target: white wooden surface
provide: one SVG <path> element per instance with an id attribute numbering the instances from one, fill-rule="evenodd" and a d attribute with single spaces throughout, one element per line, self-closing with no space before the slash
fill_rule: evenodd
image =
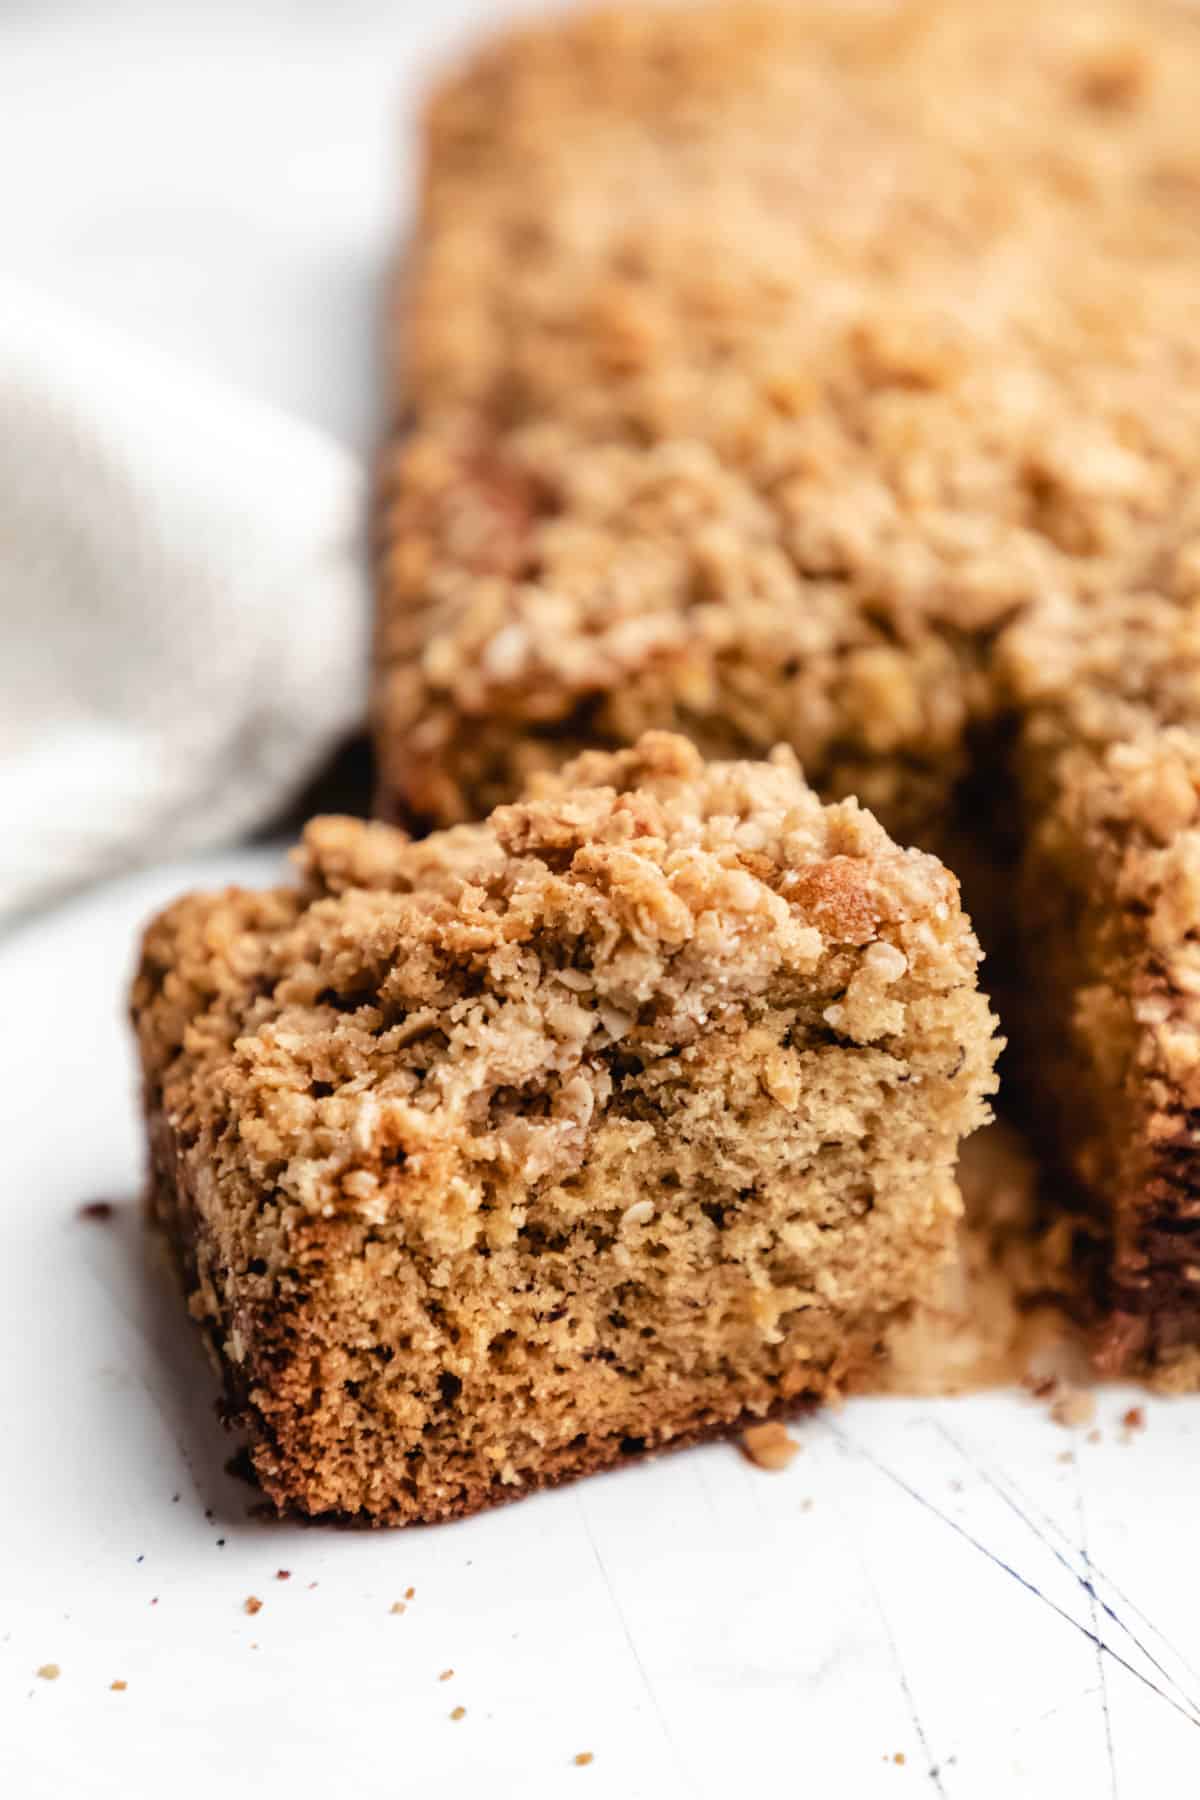
<path id="1" fill-rule="evenodd" d="M 263 851 L 193 868 L 155 871 L 93 894 L 0 944 L 0 1107 L 4 1123 L 3 1246 L 0 1267 L 0 1792 L 17 1800 L 230 1794 L 606 1796 L 616 1800 L 717 1800 L 741 1791 L 869 1800 L 876 1795 L 1187 1797 L 1200 1789 L 1200 1625 L 1194 1545 L 1200 1400 L 1164 1401 L 1117 1389 L 1100 1392 L 1100 1443 L 1052 1424 L 1044 1406 L 1011 1392 L 946 1402 L 862 1401 L 800 1427 L 804 1449 L 784 1475 L 755 1471 L 728 1445 L 686 1452 L 446 1527 L 371 1534 L 280 1526 L 248 1518 L 253 1492 L 223 1472 L 230 1445 L 213 1417 L 214 1381 L 146 1244 L 134 1202 L 141 1159 L 122 991 L 136 923 L 182 885 L 269 877 L 275 858 Z M 81 1221 L 78 1206 L 97 1197 L 120 1202 L 110 1224 Z M 1147 1429 L 1125 1443 L 1119 1417 L 1135 1401 L 1145 1406 Z M 410 1585 L 417 1591 L 402 1616 L 389 1610 Z M 63 1671 L 51 1684 L 34 1672 L 50 1661 Z"/>
<path id="2" fill-rule="evenodd" d="M 1102 1395 L 1099 1445 L 1064 1432 L 1023 1396 L 856 1404 L 803 1428 L 804 1451 L 783 1476 L 753 1471 L 727 1446 L 689 1452 L 438 1530 L 369 1535 L 269 1526 L 245 1516 L 251 1494 L 222 1470 L 229 1447 L 212 1416 L 213 1380 L 145 1246 L 133 1203 L 141 1155 L 121 994 L 135 922 L 191 880 L 268 873 L 264 855 L 146 876 L 92 895 L 0 944 L 0 1795 L 25 1800 L 238 1796 L 502 1796 L 665 1800 L 774 1794 L 833 1800 L 916 1795 L 1176 1800 L 1200 1791 L 1200 1633 L 1195 1549 L 1200 1401 L 1146 1402 L 1147 1431 L 1125 1446 L 1117 1422 L 1135 1394 Z M 513 10 L 501 0 L 203 0 L 12 0 L 0 10 L 0 268 L 275 399 L 358 447 L 375 431 L 374 321 L 410 166 L 404 130 L 430 61 L 471 26 Z M 99 1196 L 123 1201 L 111 1225 L 83 1224 L 77 1206 Z M 401 1617 L 388 1610 L 411 1584 L 417 1595 Z"/>

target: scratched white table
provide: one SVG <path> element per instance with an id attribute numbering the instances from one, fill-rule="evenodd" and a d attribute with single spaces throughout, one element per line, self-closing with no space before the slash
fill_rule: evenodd
<path id="1" fill-rule="evenodd" d="M 266 874 L 263 856 L 150 875 L 97 893 L 0 944 L 3 1247 L 0 1274 L 0 1795 L 5 1800 L 190 1800 L 190 1796 L 475 1797 L 851 1796 L 1193 1797 L 1200 1786 L 1200 1632 L 1193 1546 L 1200 1402 L 1146 1402 L 1147 1431 L 1125 1447 L 1115 1421 L 1137 1395 L 1103 1395 L 1100 1445 L 1070 1437 L 1016 1394 L 952 1403 L 863 1402 L 803 1428 L 804 1451 L 783 1476 L 752 1471 L 730 1447 L 711 1447 L 580 1485 L 452 1527 L 372 1536 L 271 1526 L 246 1517 L 250 1491 L 226 1476 L 210 1373 L 145 1247 L 133 1203 L 141 1157 L 121 993 L 134 926 L 152 907 L 192 880 Z M 361 448 L 374 434 L 378 276 L 391 250 L 404 171 L 402 119 L 422 91 L 429 62 L 468 28 L 513 10 L 506 0 L 261 0 L 162 5 L 156 0 L 63 0 L 0 9 L 0 266 L 201 366 L 219 370 Z M 78 1205 L 101 1196 L 122 1201 L 110 1225 L 84 1224 Z"/>
<path id="2" fill-rule="evenodd" d="M 4 1124 L 4 1235 L 0 1269 L 0 1793 L 18 1800 L 233 1795 L 604 1797 L 655 1800 L 765 1793 L 868 1800 L 877 1795 L 1194 1797 L 1200 1785 L 1200 1645 L 1195 1540 L 1200 1401 L 1148 1400 L 1128 1389 L 1100 1393 L 1098 1444 L 1051 1423 L 1044 1407 L 1012 1392 L 949 1402 L 862 1401 L 800 1427 L 803 1449 L 785 1474 L 756 1472 L 728 1445 L 685 1452 L 449 1526 L 370 1534 L 281 1526 L 248 1517 L 253 1492 L 223 1471 L 230 1445 L 213 1417 L 214 1380 L 146 1243 L 135 1203 L 141 1157 L 122 993 L 136 924 L 183 885 L 269 877 L 278 864 L 266 851 L 133 877 L 81 899 L 0 944 L 0 1103 Z M 1123 1443 L 1119 1415 L 1142 1403 L 1147 1429 Z M 80 1219 L 81 1202 L 116 1199 L 109 1224 Z"/>

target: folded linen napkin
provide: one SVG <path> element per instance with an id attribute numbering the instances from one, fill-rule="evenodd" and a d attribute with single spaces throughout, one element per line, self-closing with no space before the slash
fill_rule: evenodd
<path id="1" fill-rule="evenodd" d="M 15 284 L 0 282 L 0 921 L 89 879 L 234 839 L 277 814 L 363 714 L 369 609 L 362 552 L 363 476 L 351 454 L 311 426 L 131 342 Z"/>

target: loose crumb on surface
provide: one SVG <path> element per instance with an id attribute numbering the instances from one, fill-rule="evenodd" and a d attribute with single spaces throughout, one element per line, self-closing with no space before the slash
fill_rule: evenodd
<path id="1" fill-rule="evenodd" d="M 1075 1460 L 1074 1453 L 1070 1451 L 1065 1451 L 1058 1454 L 1056 1459 L 1059 1464 L 1072 1464 Z"/>
<path id="2" fill-rule="evenodd" d="M 1050 1409 L 1051 1417 L 1055 1423 L 1068 1429 L 1091 1424 L 1096 1415 L 1096 1401 L 1093 1393 L 1088 1390 L 1068 1386 L 1063 1388 L 1054 1401 Z"/>
<path id="3" fill-rule="evenodd" d="M 400 1601 L 396 1601 L 392 1605 L 390 1609 L 391 1614 L 396 1615 L 404 1614 L 406 1611 L 406 1606 L 404 1602 Z"/>
<path id="4" fill-rule="evenodd" d="M 1099 1429 L 1095 1428 L 1088 1432 L 1085 1441 L 1091 1444 L 1096 1444 L 1102 1442 L 1102 1435 Z"/>
<path id="5" fill-rule="evenodd" d="M 1138 1405 L 1130 1408 L 1123 1414 L 1121 1422 L 1127 1431 L 1143 1430 L 1146 1424 L 1144 1409 Z"/>
<path id="6" fill-rule="evenodd" d="M 451 1720 L 457 1721 L 465 1717 L 466 1711 L 465 1706 L 459 1705 L 452 1710 L 449 1716 Z"/>
<path id="7" fill-rule="evenodd" d="M 256 1596 L 252 1595 L 247 1597 L 244 1603 L 244 1611 L 251 1616 L 255 1615 L 262 1609 L 263 1603 L 261 1599 Z"/>
<path id="8" fill-rule="evenodd" d="M 454 1674 L 453 1668 L 446 1668 L 438 1677 L 439 1681 L 444 1682 L 452 1678 Z"/>
<path id="9" fill-rule="evenodd" d="M 61 1673 L 60 1664 L 49 1662 L 39 1666 L 36 1672 L 38 1677 L 47 1681 L 53 1681 L 58 1679 Z"/>
<path id="10" fill-rule="evenodd" d="M 785 1470 L 801 1447 L 789 1434 L 784 1426 L 777 1422 L 767 1422 L 749 1428 L 741 1435 L 741 1446 L 746 1457 L 758 1467 L 773 1471 Z"/>
<path id="11" fill-rule="evenodd" d="M 276 1571 L 276 1579 L 280 1581 L 290 1580 L 292 1572 L 288 1569 L 281 1568 Z"/>
<path id="12" fill-rule="evenodd" d="M 123 1692 L 127 1690 L 128 1685 L 127 1681 L 120 1679 L 116 1679 L 111 1682 L 110 1687 L 111 1691 Z"/>
<path id="13" fill-rule="evenodd" d="M 407 1601 L 412 1601 L 415 1597 L 415 1587 L 410 1586 L 405 1590 L 404 1599 Z"/>
<path id="14" fill-rule="evenodd" d="M 81 1219 L 94 1222 L 106 1222 L 112 1218 L 115 1210 L 113 1204 L 106 1200 L 95 1200 L 81 1205 L 78 1210 L 78 1215 Z"/>
<path id="15" fill-rule="evenodd" d="M 586 1766 L 592 1763 L 594 1759 L 594 1754 L 589 1751 L 583 1751 L 576 1754 L 573 1760 L 576 1766 Z"/>
<path id="16" fill-rule="evenodd" d="M 906 1761 L 905 1753 L 901 1751 L 897 1751 L 894 1755 L 892 1760 L 897 1765 L 904 1765 Z"/>

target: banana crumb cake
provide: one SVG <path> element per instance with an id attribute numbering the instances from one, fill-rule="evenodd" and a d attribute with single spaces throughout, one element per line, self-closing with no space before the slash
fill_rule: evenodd
<path id="1" fill-rule="evenodd" d="M 149 926 L 132 1001 L 144 1069 L 155 1209 L 218 1358 L 262 1486 L 278 1507 L 392 1523 L 449 1517 L 670 1442 L 732 1430 L 852 1385 L 876 1359 L 884 1330 L 938 1281 L 960 1211 L 953 1169 L 960 1140 L 986 1118 L 997 1040 L 975 973 L 980 955 L 953 876 L 930 854 L 898 847 L 853 799 L 823 807 L 785 749 L 763 762 L 706 763 L 684 738 L 654 732 L 621 753 L 589 752 L 486 820 L 412 841 L 392 826 L 323 817 L 307 827 L 295 886 L 182 898 Z"/>
<path id="2" fill-rule="evenodd" d="M 432 105 L 422 227 L 393 332 L 404 415 L 379 471 L 376 723 L 384 809 L 419 825 L 477 817 L 586 745 L 618 746 L 648 727 L 682 730 L 710 756 L 756 756 L 785 741 L 822 795 L 857 794 L 895 835 L 986 873 L 967 896 L 985 926 L 999 860 L 997 963 L 1011 1007 L 1015 1083 L 1073 1201 L 1091 1210 L 1092 1278 L 1104 1364 L 1200 1378 L 1200 130 L 1200 7 L 1168 0 L 804 0 L 613 10 L 519 31 L 483 53 Z"/>

